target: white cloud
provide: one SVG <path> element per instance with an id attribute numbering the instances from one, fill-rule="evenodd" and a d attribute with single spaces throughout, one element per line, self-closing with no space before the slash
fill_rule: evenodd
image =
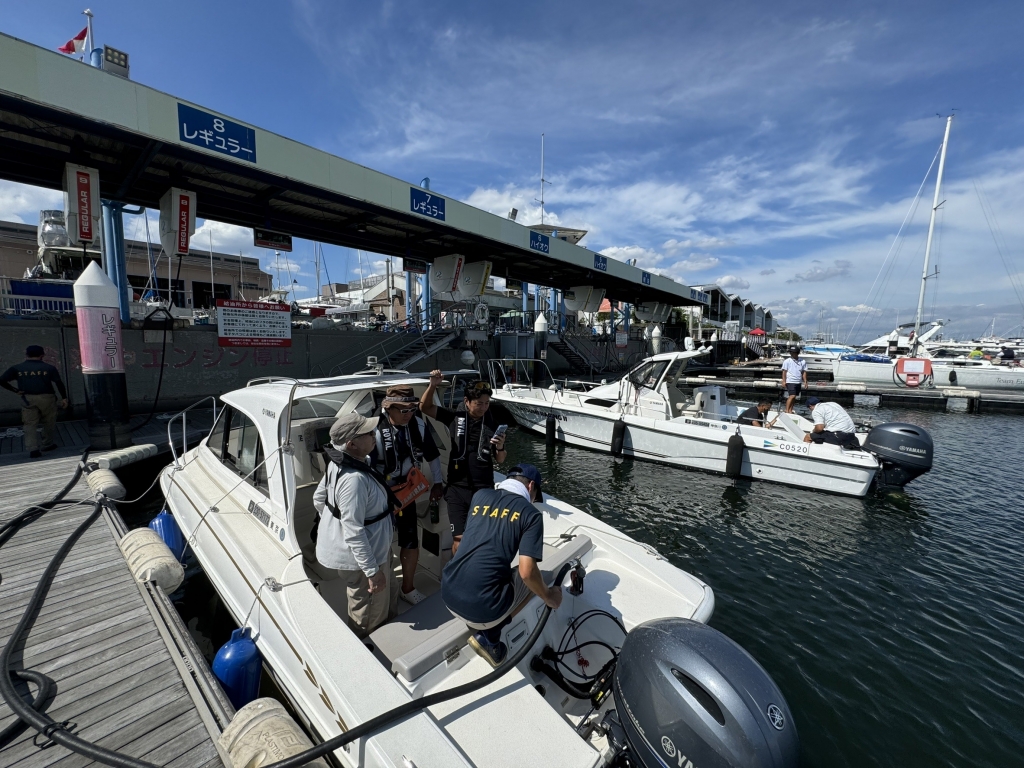
<path id="1" fill-rule="evenodd" d="M 831 267 L 823 267 L 819 262 L 803 273 L 798 273 L 791 279 L 786 281 L 787 283 L 810 282 L 819 282 L 849 275 L 852 265 L 851 261 L 843 259 L 836 259 Z"/>
<path id="2" fill-rule="evenodd" d="M 762 276 L 769 276 L 775 274 L 777 270 L 771 268 L 761 270 L 759 274 Z"/>
<path id="3" fill-rule="evenodd" d="M 28 224 L 37 225 L 39 220 L 39 211 L 46 209 L 63 209 L 63 196 L 62 192 L 6 181 L 0 179 L 0 221 L 7 221 Z"/>
<path id="4" fill-rule="evenodd" d="M 719 258 L 707 254 L 691 253 L 688 258 L 682 261 L 676 262 L 673 268 L 689 271 L 703 271 L 717 266 L 720 262 Z"/>
<path id="5" fill-rule="evenodd" d="M 749 288 L 750 286 L 749 282 L 735 275 L 724 275 L 713 282 L 723 288 L 742 290 Z"/>
<path id="6" fill-rule="evenodd" d="M 862 303 L 853 306 L 841 305 L 836 308 L 839 310 L 845 312 L 857 313 L 872 312 L 877 312 L 876 308 L 870 306 Z"/>

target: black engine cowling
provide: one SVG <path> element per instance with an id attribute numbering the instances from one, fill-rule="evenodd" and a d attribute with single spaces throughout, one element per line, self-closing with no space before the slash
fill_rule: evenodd
<path id="1" fill-rule="evenodd" d="M 900 488 L 917 477 L 929 471 L 933 465 L 934 446 L 930 435 L 921 427 L 907 423 L 892 422 L 875 426 L 869 433 L 863 447 L 877 456 L 881 465 L 877 481 L 880 486 Z"/>
<path id="2" fill-rule="evenodd" d="M 798 765 L 799 743 L 792 715 L 779 688 L 753 657 L 727 636 L 699 622 L 680 618 L 668 618 L 645 622 L 628 633 L 619 654 L 614 687 L 618 719 L 625 732 L 631 764 L 651 768 L 778 768 Z"/>

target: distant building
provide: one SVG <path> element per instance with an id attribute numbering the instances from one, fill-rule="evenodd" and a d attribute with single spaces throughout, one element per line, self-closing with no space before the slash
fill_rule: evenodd
<path id="1" fill-rule="evenodd" d="M 258 259 L 228 253 L 193 250 L 186 256 L 169 260 L 162 252 L 159 242 L 148 247 L 146 242 L 125 240 L 128 281 L 138 299 L 149 289 L 166 301 L 169 286 L 175 306 L 197 308 L 210 307 L 212 298 L 255 300 L 269 293 L 272 287 L 272 276 L 261 270 Z M 40 249 L 37 243 L 37 226 L 11 222 L 0 222 L 0 277 L 19 279 L 40 261 Z M 92 251 L 86 254 L 94 260 L 100 261 L 100 252 Z M 76 255 L 81 255 L 81 250 L 75 249 Z M 151 270 L 151 257 L 155 267 Z M 153 272 L 156 278 L 153 286 Z"/>
<path id="2" fill-rule="evenodd" d="M 713 284 L 694 287 L 698 290 L 703 291 L 709 295 L 711 301 L 703 308 L 702 321 L 705 325 L 725 328 L 727 323 L 741 331 L 748 331 L 758 327 L 770 335 L 778 330 L 771 309 L 743 298 L 737 294 L 730 294 L 720 286 Z"/>

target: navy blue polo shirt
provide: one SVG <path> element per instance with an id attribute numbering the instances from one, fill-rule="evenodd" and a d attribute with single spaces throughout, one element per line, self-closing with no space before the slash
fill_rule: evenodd
<path id="1" fill-rule="evenodd" d="M 501 619 L 512 607 L 514 598 L 511 563 L 517 553 L 541 561 L 543 554 L 543 514 L 520 494 L 498 489 L 483 489 L 473 495 L 465 530 L 456 555 L 444 568 L 441 589 L 443 600 L 451 611 L 470 622 L 483 624 Z"/>

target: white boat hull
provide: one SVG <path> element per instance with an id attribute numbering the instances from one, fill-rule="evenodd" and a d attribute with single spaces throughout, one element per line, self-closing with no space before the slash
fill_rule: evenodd
<path id="1" fill-rule="evenodd" d="M 1024 391 L 1024 367 L 1001 366 L 988 364 L 972 364 L 967 361 L 952 361 L 932 360 L 934 383 L 936 387 L 955 386 L 983 390 Z M 894 364 L 838 360 L 831 364 L 835 383 L 860 383 L 884 386 L 900 386 L 894 377 Z"/>
<path id="2" fill-rule="evenodd" d="M 868 494 L 878 467 L 877 460 L 867 452 L 845 451 L 835 446 L 808 444 L 781 435 L 776 431 L 750 427 L 738 427 L 746 445 L 741 471 L 741 476 L 806 488 L 860 497 Z M 725 473 L 729 438 L 736 430 L 736 425 L 715 420 L 684 416 L 671 420 L 647 418 L 627 414 L 621 418 L 627 426 L 623 446 L 623 455 L 670 465 L 719 473 Z M 556 437 L 568 444 L 610 453 L 614 426 L 619 417 L 618 413 L 601 414 L 532 398 L 518 397 L 508 392 L 495 392 L 493 399 L 505 406 L 520 426 L 545 435 L 547 415 L 552 412 L 557 420 Z"/>

